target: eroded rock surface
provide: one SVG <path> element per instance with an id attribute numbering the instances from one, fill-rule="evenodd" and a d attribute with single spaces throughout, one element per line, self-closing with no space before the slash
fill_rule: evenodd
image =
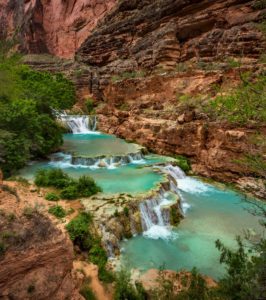
<path id="1" fill-rule="evenodd" d="M 74 254 L 72 244 L 66 233 L 58 228 L 51 220 L 41 212 L 41 200 L 36 191 L 29 192 L 28 189 L 22 187 L 18 190 L 8 183 L 8 188 L 1 188 L 0 193 L 0 240 L 1 244 L 0 263 L 0 299 L 53 299 L 58 300 L 67 299 L 80 300 L 84 298 L 80 296 L 71 274 L 73 265 Z M 27 191 L 28 195 L 33 194 L 25 199 L 20 192 L 21 189 Z"/>

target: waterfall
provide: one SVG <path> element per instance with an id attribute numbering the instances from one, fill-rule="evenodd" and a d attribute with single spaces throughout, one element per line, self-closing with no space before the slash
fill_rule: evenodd
<path id="1" fill-rule="evenodd" d="M 169 177 L 170 183 L 170 190 L 175 193 L 180 197 L 181 201 L 181 207 L 184 215 L 189 208 L 190 208 L 190 204 L 187 203 L 180 190 L 180 186 L 181 182 L 184 182 L 188 178 L 184 172 L 180 167 L 169 164 L 169 165 L 162 167 L 161 170 L 170 175 L 170 179 Z"/>
<path id="2" fill-rule="evenodd" d="M 54 110 L 54 113 L 57 119 L 59 120 L 69 128 L 73 134 L 94 133 L 96 133 L 97 125 L 97 117 L 95 116 L 81 115 L 69 115 L 65 112 L 61 112 L 57 111 Z"/>
<path id="3" fill-rule="evenodd" d="M 125 155 L 111 156 L 107 157 L 103 156 L 95 157 L 80 157 L 76 156 L 72 157 L 71 163 L 74 165 L 81 165 L 89 167 L 93 169 L 102 168 L 104 167 L 110 169 L 114 169 L 118 167 L 119 166 L 128 164 L 132 163 L 133 164 L 144 164 L 145 162 L 144 155 L 140 152 L 136 152 L 138 153 L 130 153 Z"/>
<path id="4" fill-rule="evenodd" d="M 169 209 L 165 209 L 163 208 L 172 203 L 172 201 L 167 198 L 168 193 L 162 190 L 159 194 L 152 198 L 144 201 L 140 203 L 139 207 L 141 215 L 141 222 L 143 231 L 143 235 L 149 238 L 156 239 L 162 238 L 163 239 L 169 239 L 175 237 L 175 233 L 171 231 L 170 224 L 170 214 Z"/>

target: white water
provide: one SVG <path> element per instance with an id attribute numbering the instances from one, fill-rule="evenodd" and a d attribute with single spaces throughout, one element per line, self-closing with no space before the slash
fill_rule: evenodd
<path id="1" fill-rule="evenodd" d="M 140 203 L 139 207 L 141 214 L 141 220 L 143 232 L 143 235 L 148 238 L 155 239 L 159 239 L 159 238 L 168 240 L 178 237 L 171 230 L 170 221 L 169 210 L 162 209 L 173 202 L 167 198 L 168 194 L 169 193 L 163 192 L 158 194 L 158 195 L 151 199 L 146 200 Z"/>
<path id="2" fill-rule="evenodd" d="M 143 232 L 143 235 L 148 238 L 155 239 L 170 239 L 177 238 L 177 235 L 171 230 L 169 218 L 169 212 L 168 212 L 162 208 L 172 203 L 167 197 L 167 192 L 162 192 L 156 197 L 152 199 L 148 199 L 140 204 L 140 208 Z M 174 166 L 170 164 L 160 168 L 163 172 L 169 175 L 170 185 L 170 191 L 176 194 L 180 197 L 183 214 L 186 214 L 187 210 L 190 209 L 190 206 L 182 195 L 180 191 L 191 193 L 204 193 L 208 191 L 211 187 L 210 186 L 190 177 L 187 177 L 185 173 L 178 166 Z"/>
<path id="3" fill-rule="evenodd" d="M 81 165 L 86 166 L 92 169 L 104 168 L 111 169 L 115 169 L 120 166 L 122 166 L 128 164 L 145 164 L 146 162 L 141 152 L 136 152 L 138 153 L 133 153 L 124 155 L 107 157 L 97 157 L 93 158 L 79 157 L 73 157 L 72 160 L 72 164 L 75 165 Z"/>
<path id="4" fill-rule="evenodd" d="M 97 127 L 97 117 L 95 116 L 81 115 L 69 115 L 65 112 L 62 112 L 54 111 L 55 114 L 58 120 L 59 120 L 69 128 L 73 134 L 89 134 L 87 133 L 94 134 L 98 134 L 100 133 L 96 131 Z"/>
<path id="5" fill-rule="evenodd" d="M 131 163 L 132 164 L 141 164 L 145 163 L 145 159 L 143 157 L 141 153 L 129 154 L 124 156 L 120 156 L 95 158 L 71 157 L 73 155 L 60 152 L 54 154 L 50 156 L 51 161 L 48 164 L 56 168 L 63 168 L 61 169 L 70 168 L 88 168 L 92 170 L 102 168 L 112 169 L 116 169 L 117 167 Z"/>

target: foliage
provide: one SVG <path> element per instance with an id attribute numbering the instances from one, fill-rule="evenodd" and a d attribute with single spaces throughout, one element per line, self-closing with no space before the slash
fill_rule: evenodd
<path id="1" fill-rule="evenodd" d="M 87 176 L 84 175 L 79 178 L 76 184 L 79 194 L 80 197 L 89 197 L 99 192 L 101 192 L 101 188 L 97 186 L 95 182 L 91 177 Z"/>
<path id="2" fill-rule="evenodd" d="M 71 220 L 66 226 L 66 228 L 68 232 L 70 237 L 74 244 L 79 246 L 82 250 L 88 250 L 91 248 L 92 244 L 92 236 L 89 229 L 89 225 L 90 225 L 92 221 L 92 216 L 88 213 L 84 212 L 80 212 L 78 216 Z"/>
<path id="3" fill-rule="evenodd" d="M 130 281 L 130 274 L 125 270 L 121 270 L 121 271 L 117 273 L 115 284 L 115 288 L 114 299 L 117 300 L 142 300 L 147 299 L 147 295 L 143 288 L 141 284 L 139 284 L 139 283 L 134 286 Z"/>
<path id="4" fill-rule="evenodd" d="M 51 193 L 47 193 L 45 196 L 45 199 L 49 201 L 58 201 L 60 198 L 58 195 L 52 192 L 49 192 Z"/>
<path id="5" fill-rule="evenodd" d="M 39 72 L 31 70 L 28 66 L 21 64 L 20 57 L 16 54 L 10 56 L 6 55 L 9 49 L 8 43 L 1 42 L 0 47 L 0 150 L 0 167 L 3 171 L 5 176 L 22 167 L 31 157 L 43 157 L 55 150 L 62 144 L 62 131 L 55 121 L 52 113 L 51 108 L 64 109 L 69 108 L 74 104 L 75 97 L 73 84 L 66 79 L 60 74 L 52 74 L 45 72 Z"/>
<path id="6" fill-rule="evenodd" d="M 80 290 L 79 292 L 85 299 L 86 300 L 95 300 L 97 299 L 94 293 L 91 288 L 87 285 L 83 285 Z"/>
<path id="7" fill-rule="evenodd" d="M 189 160 L 185 157 L 181 155 L 176 155 L 175 157 L 177 165 L 185 172 L 187 172 L 191 170 L 191 168 Z"/>
<path id="8" fill-rule="evenodd" d="M 251 240 L 249 235 L 246 236 L 246 245 L 240 237 L 237 237 L 238 248 L 234 250 L 229 249 L 222 244 L 218 239 L 216 242 L 216 246 L 220 252 L 220 262 L 226 266 L 226 274 L 219 284 L 219 289 L 220 295 L 226 299 L 233 300 L 247 300 L 245 299 L 254 300 L 265 299 L 266 295 L 266 288 L 265 284 L 266 272 L 265 265 L 266 267 L 266 240 L 264 235 L 259 234 L 255 240 Z M 266 227 L 266 210 L 265 205 L 255 202 L 249 202 L 253 205 L 249 212 L 261 218 L 260 223 L 264 231 Z"/>
<path id="9" fill-rule="evenodd" d="M 185 290 L 184 290 L 177 296 L 177 300 L 203 300 L 218 299 L 211 296 L 212 291 L 208 289 L 205 279 L 203 278 L 201 274 L 199 274 L 196 268 L 193 268 L 191 272 L 191 277 L 189 281 L 189 287 Z"/>
<path id="10" fill-rule="evenodd" d="M 258 10 L 263 9 L 265 9 L 266 7 L 266 0 L 256 0 L 252 5 L 253 8 Z"/>
<path id="11" fill-rule="evenodd" d="M 98 265 L 99 269 L 98 275 L 100 280 L 108 283 L 113 282 L 114 278 L 113 274 L 109 271 L 106 268 L 107 258 L 108 260 L 107 254 L 105 250 L 102 246 L 100 241 L 97 237 L 93 239 L 93 244 L 90 250 L 89 251 L 89 261 L 97 265 Z"/>
<path id="12" fill-rule="evenodd" d="M 73 200 L 78 198 L 79 196 L 79 192 L 76 185 L 70 185 L 66 187 L 61 191 L 60 196 L 63 199 Z"/>
<path id="13" fill-rule="evenodd" d="M 94 113 L 94 104 L 93 99 L 88 98 L 85 103 L 86 108 L 87 112 L 87 113 L 92 114 Z"/>
<path id="14" fill-rule="evenodd" d="M 47 169 L 49 170 L 43 169 L 39 169 L 36 173 L 35 177 L 35 181 L 34 181 L 37 186 L 48 187 L 64 188 L 71 184 L 71 178 L 59 168 L 54 168 L 56 169 Z"/>
<path id="15" fill-rule="evenodd" d="M 143 71 L 142 70 L 135 72 L 136 71 L 131 72 L 127 72 L 121 73 L 118 75 L 114 75 L 111 79 L 113 83 L 115 83 L 122 80 L 126 79 L 139 78 L 145 77 L 146 73 Z"/>
<path id="16" fill-rule="evenodd" d="M 37 186 L 48 187 L 53 187 L 61 189 L 60 197 L 64 199 L 70 199 L 68 200 L 75 199 L 81 197 L 89 197 L 101 191 L 101 188 L 97 186 L 95 182 L 91 177 L 87 176 L 81 176 L 78 180 L 74 180 L 74 179 L 70 177 L 60 169 L 52 169 L 44 170 L 46 169 L 41 169 L 36 172 L 35 178 L 35 183 Z"/>
<path id="17" fill-rule="evenodd" d="M 65 210 L 62 206 L 58 205 L 54 206 L 51 206 L 53 207 L 49 208 L 48 212 L 53 215 L 57 217 L 58 218 L 64 218 L 66 215 L 67 214 Z"/>
<path id="18" fill-rule="evenodd" d="M 249 74 L 244 74 L 246 75 L 242 75 L 242 84 L 237 88 L 230 93 L 229 94 L 217 96 L 215 99 L 211 101 L 207 108 L 207 112 L 213 117 L 224 119 L 228 120 L 229 122 L 236 123 L 244 124 L 250 121 L 265 122 L 266 120 L 266 76 L 264 75 L 259 76 L 255 82 L 251 82 L 249 79 Z"/>

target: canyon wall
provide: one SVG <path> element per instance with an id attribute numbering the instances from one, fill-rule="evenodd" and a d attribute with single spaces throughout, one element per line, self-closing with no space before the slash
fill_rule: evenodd
<path id="1" fill-rule="evenodd" d="M 265 65 L 261 59 L 266 49 L 265 35 L 260 27 L 265 19 L 266 8 L 262 1 L 232 0 L 224 1 L 188 0 L 136 1 L 121 1 L 101 22 L 84 42 L 76 54 L 76 59 L 80 62 L 90 65 L 94 71 L 95 77 L 91 85 L 91 92 L 100 104 L 97 111 L 100 119 L 100 129 L 139 143 L 158 153 L 165 154 L 182 154 L 191 158 L 193 170 L 198 174 L 229 182 L 233 181 L 238 182 L 240 178 L 249 181 L 251 177 L 264 176 L 240 161 L 248 154 L 264 156 L 265 149 L 250 141 L 257 133 L 263 138 L 266 131 L 265 124 L 253 122 L 239 125 L 213 118 L 204 113 L 204 105 L 218 94 L 217 90 L 229 91 L 240 83 L 242 74 L 248 71 L 255 76 L 264 73 Z M 247 184 L 250 189 L 259 190 L 258 196 L 265 197 L 265 191 L 260 193 L 264 186 L 260 180 L 256 180 L 255 187 Z"/>
<path id="2" fill-rule="evenodd" d="M 113 6 L 116 0 L 72 0 L 68 1 L 58 0 L 30 0 L 26 1 L 22 0 L 17 1 L 9 0 L 1 0 L 0 7 L 0 37 L 10 37 L 15 36 L 19 44 L 20 50 L 27 53 L 49 53 L 60 57 L 71 58 L 84 40 L 85 40 L 97 24 L 98 20 L 102 18 Z"/>

